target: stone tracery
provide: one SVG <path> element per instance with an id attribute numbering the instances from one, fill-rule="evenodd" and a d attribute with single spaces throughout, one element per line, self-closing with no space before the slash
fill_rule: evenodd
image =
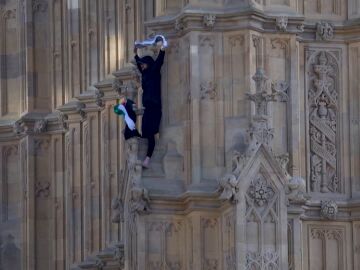
<path id="1" fill-rule="evenodd" d="M 313 56 L 311 62 L 312 71 L 311 71 L 311 83 L 308 94 L 309 104 L 309 129 L 310 143 L 311 191 L 330 192 L 342 192 L 339 183 L 338 169 L 337 130 L 338 98 L 337 73 L 337 62 L 330 53 L 324 51 L 320 51 Z"/>

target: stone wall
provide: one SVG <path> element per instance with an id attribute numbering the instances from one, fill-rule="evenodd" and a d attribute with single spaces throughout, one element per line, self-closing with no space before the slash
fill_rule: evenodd
<path id="1" fill-rule="evenodd" d="M 124 267 L 129 270 L 188 269 L 267 269 L 270 265 L 275 269 L 309 270 L 314 269 L 359 269 L 360 213 L 359 128 L 360 0 L 320 0 L 153 0 L 70 0 L 0 0 L 0 263 L 0 270 L 17 269 L 116 269 Z M 139 163 L 145 154 L 146 142 L 142 140 L 125 143 L 122 137 L 123 122 L 111 110 L 123 94 L 138 102 L 139 114 L 137 126 L 141 126 L 141 90 L 138 73 L 131 63 L 133 40 L 147 37 L 162 32 L 170 41 L 162 71 L 163 114 L 160 135 L 149 170 L 142 170 Z M 115 244 L 125 245 L 125 259 L 116 257 L 117 267 L 111 265 L 108 253 L 99 252 Z M 157 50 L 153 48 L 139 53 L 156 55 Z"/>

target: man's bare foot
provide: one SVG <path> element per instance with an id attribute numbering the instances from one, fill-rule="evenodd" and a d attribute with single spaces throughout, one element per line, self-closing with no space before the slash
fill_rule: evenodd
<path id="1" fill-rule="evenodd" d="M 147 156 L 144 160 L 142 164 L 143 167 L 147 169 L 149 168 L 150 157 Z"/>

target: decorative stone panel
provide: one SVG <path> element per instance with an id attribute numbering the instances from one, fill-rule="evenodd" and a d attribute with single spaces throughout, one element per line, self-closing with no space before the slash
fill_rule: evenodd
<path id="1" fill-rule="evenodd" d="M 339 172 L 340 158 L 339 125 L 340 127 L 339 119 L 340 105 L 339 101 L 340 95 L 339 91 L 340 83 L 340 73 L 339 52 L 335 51 L 317 50 L 309 50 L 306 51 L 307 67 L 307 97 L 308 119 L 309 160 L 310 172 L 310 190 L 316 192 L 332 192 L 339 193 L 343 192 L 343 185 Z"/>
<path id="2" fill-rule="evenodd" d="M 350 224 L 342 223 L 335 223 L 329 224 L 317 222 L 307 223 L 304 227 L 304 238 L 305 240 L 304 244 L 308 247 L 304 253 L 304 269 L 308 270 L 313 269 L 331 269 L 342 270 L 353 269 L 349 249 L 351 249 L 349 234 L 350 232 Z"/>
<path id="3" fill-rule="evenodd" d="M 185 256 L 183 248 L 185 236 L 185 228 L 182 220 L 164 220 L 161 218 L 155 219 L 153 218 L 146 221 L 145 232 L 146 241 L 145 246 L 146 253 L 145 258 L 146 270 L 181 270 L 186 269 L 185 264 Z"/>
<path id="4" fill-rule="evenodd" d="M 220 237 L 219 231 L 220 227 L 219 219 L 215 217 L 200 217 L 200 237 L 201 259 L 201 264 L 202 270 L 221 270 L 219 253 L 220 249 L 220 241 L 219 237 Z"/>

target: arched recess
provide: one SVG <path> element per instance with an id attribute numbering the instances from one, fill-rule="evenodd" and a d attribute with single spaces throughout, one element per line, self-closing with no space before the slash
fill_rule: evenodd
<path id="1" fill-rule="evenodd" d="M 236 231 L 237 261 L 238 269 L 287 269 L 288 265 L 287 234 L 287 205 L 286 200 L 285 187 L 288 180 L 274 157 L 267 148 L 262 145 L 248 161 L 238 178 L 239 182 L 239 200 L 236 206 Z"/>

